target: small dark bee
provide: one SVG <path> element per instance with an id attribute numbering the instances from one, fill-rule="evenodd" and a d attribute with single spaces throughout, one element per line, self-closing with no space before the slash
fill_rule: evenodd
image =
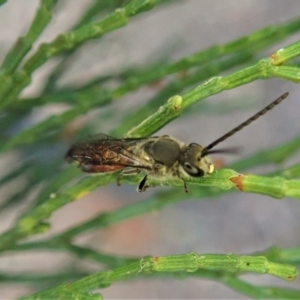
<path id="1" fill-rule="evenodd" d="M 148 177 L 153 177 L 165 180 L 176 177 L 182 180 L 186 193 L 187 189 L 185 178 L 190 177 L 201 177 L 211 174 L 214 170 L 214 165 L 207 155 L 217 153 L 230 153 L 233 149 L 210 150 L 220 143 L 257 119 L 278 104 L 288 96 L 287 92 L 247 120 L 207 146 L 203 147 L 195 143 L 187 144 L 167 135 L 158 137 L 140 138 L 130 138 L 118 139 L 102 134 L 98 135 L 96 139 L 86 142 L 74 143 L 66 154 L 66 158 L 69 162 L 78 161 L 82 171 L 89 173 L 104 173 L 108 172 L 121 171 L 117 180 L 118 186 L 122 176 L 140 174 L 142 171 L 145 175 L 139 184 L 137 189 L 140 193 L 144 191 L 148 188 L 147 181 Z"/>

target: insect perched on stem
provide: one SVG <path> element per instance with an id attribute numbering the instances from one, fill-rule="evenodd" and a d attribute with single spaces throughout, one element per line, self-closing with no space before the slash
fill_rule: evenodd
<path id="1" fill-rule="evenodd" d="M 98 135 L 96 139 L 85 142 L 81 142 L 73 144 L 67 153 L 66 158 L 69 162 L 78 161 L 82 171 L 89 173 L 104 173 L 117 171 L 121 170 L 117 180 L 118 186 L 122 176 L 140 174 L 142 171 L 145 175 L 139 184 L 137 190 L 141 193 L 148 188 L 147 181 L 148 177 L 154 177 L 163 180 L 170 178 L 178 177 L 182 180 L 186 193 L 187 189 L 185 178 L 190 177 L 200 177 L 208 175 L 214 171 L 214 167 L 208 155 L 218 153 L 230 153 L 233 149 L 210 150 L 214 147 L 257 119 L 278 104 L 288 96 L 287 92 L 244 122 L 216 140 L 207 146 L 203 147 L 196 143 L 187 144 L 167 135 L 158 137 L 117 139 L 103 134 Z"/>

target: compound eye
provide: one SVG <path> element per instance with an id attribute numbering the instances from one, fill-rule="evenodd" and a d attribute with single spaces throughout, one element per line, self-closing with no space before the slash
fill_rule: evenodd
<path id="1" fill-rule="evenodd" d="M 198 175 L 198 170 L 197 168 L 192 166 L 189 162 L 185 162 L 183 165 L 186 172 L 190 175 Z"/>

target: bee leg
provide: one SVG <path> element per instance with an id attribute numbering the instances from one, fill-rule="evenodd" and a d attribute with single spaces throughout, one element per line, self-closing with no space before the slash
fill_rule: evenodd
<path id="1" fill-rule="evenodd" d="M 180 176 L 179 172 L 176 173 L 176 174 L 178 178 L 180 178 L 183 182 L 185 192 L 188 193 L 188 190 L 187 185 L 185 179 Z"/>
<path id="2" fill-rule="evenodd" d="M 117 177 L 117 185 L 120 186 L 121 186 L 121 180 L 124 175 L 125 174 L 119 173 Z"/>
<path id="3" fill-rule="evenodd" d="M 188 192 L 187 185 L 184 179 L 181 178 L 183 182 L 184 186 L 184 189 L 187 194 Z"/>
<path id="4" fill-rule="evenodd" d="M 147 188 L 150 188 L 148 187 L 150 186 L 146 185 L 147 179 L 147 175 L 145 175 L 145 176 L 139 184 L 137 190 L 139 192 L 143 192 L 147 190 Z"/>

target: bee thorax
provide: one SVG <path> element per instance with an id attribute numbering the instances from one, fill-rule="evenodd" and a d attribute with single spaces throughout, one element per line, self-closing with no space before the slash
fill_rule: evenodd
<path id="1" fill-rule="evenodd" d="M 156 140 L 157 141 L 152 141 L 146 144 L 144 149 L 147 154 L 154 159 L 155 162 L 165 166 L 168 168 L 172 167 L 177 160 L 180 155 L 181 150 L 180 148 L 180 144 L 174 139 L 167 136 L 163 136 L 163 137 Z"/>

